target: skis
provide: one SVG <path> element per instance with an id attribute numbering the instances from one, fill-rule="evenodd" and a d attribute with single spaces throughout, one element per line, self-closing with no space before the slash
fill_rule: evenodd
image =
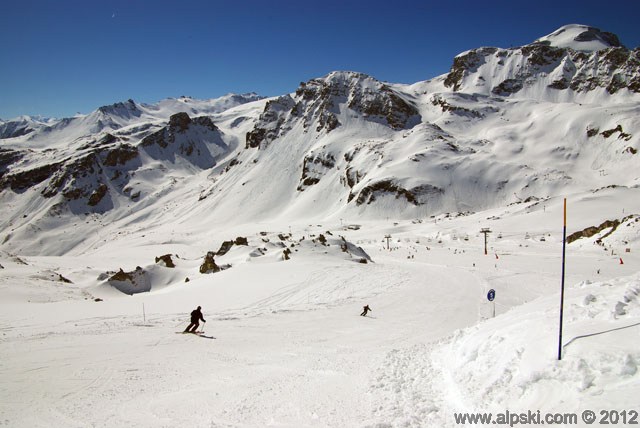
<path id="1" fill-rule="evenodd" d="M 176 334 L 192 334 L 203 338 L 212 339 L 216 339 L 216 338 L 212 336 L 208 336 L 204 334 L 204 331 L 189 332 L 185 332 L 184 331 L 180 332 L 176 332 Z"/>

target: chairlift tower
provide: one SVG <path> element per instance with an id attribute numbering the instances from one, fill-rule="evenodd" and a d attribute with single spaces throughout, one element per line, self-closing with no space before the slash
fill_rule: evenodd
<path id="1" fill-rule="evenodd" d="M 486 255 L 488 254 L 487 247 L 487 237 L 490 232 L 491 234 L 491 230 L 488 228 L 484 228 L 479 232 L 484 234 L 484 254 Z"/>

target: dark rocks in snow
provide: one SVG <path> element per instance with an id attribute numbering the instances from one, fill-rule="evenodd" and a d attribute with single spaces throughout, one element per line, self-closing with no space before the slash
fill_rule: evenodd
<path id="1" fill-rule="evenodd" d="M 317 184 L 325 174 L 335 167 L 336 160 L 332 153 L 326 153 L 314 154 L 312 153 L 304 157 L 302 176 L 300 180 L 300 183 L 297 189 L 299 191 L 303 191 L 308 187 Z"/>
<path id="2" fill-rule="evenodd" d="M 348 241 L 342 236 L 341 238 L 340 245 L 342 251 L 349 254 L 352 258 L 356 258 L 358 262 L 362 264 L 366 264 L 373 261 L 366 251 L 361 247 L 357 246 L 352 243 Z"/>
<path id="3" fill-rule="evenodd" d="M 234 244 L 240 246 L 240 245 L 245 246 L 249 245 L 248 244 L 248 241 L 246 237 L 238 237 L 234 240 Z"/>
<path id="4" fill-rule="evenodd" d="M 524 86 L 524 79 L 506 79 L 498 85 L 493 88 L 491 92 L 496 95 L 505 96 L 515 93 L 521 90 Z"/>
<path id="5" fill-rule="evenodd" d="M 228 153 L 228 148 L 223 139 L 220 131 L 209 117 L 200 117 L 190 118 L 187 113 L 182 112 L 174 114 L 170 117 L 168 125 L 145 137 L 141 141 L 140 146 L 154 159 L 175 162 L 177 156 L 187 159 L 194 165 L 204 169 L 212 168 L 216 163 L 216 157 Z"/>
<path id="6" fill-rule="evenodd" d="M 218 129 L 209 117 L 199 117 L 192 119 L 186 112 L 181 112 L 170 116 L 167 127 L 161 129 L 153 133 L 142 139 L 141 144 L 143 147 L 147 147 L 155 145 L 165 148 L 174 143 L 176 139 L 176 134 L 187 132 L 192 125 L 197 125 L 205 128 L 210 131 L 218 131 Z"/>
<path id="7" fill-rule="evenodd" d="M 261 142 L 265 140 L 267 136 L 267 130 L 264 128 L 255 128 L 246 134 L 246 148 L 259 148 Z"/>
<path id="8" fill-rule="evenodd" d="M 477 71 L 480 66 L 486 62 L 486 57 L 495 54 L 499 50 L 496 48 L 479 48 L 455 57 L 451 68 L 444 82 L 444 85 L 453 89 L 453 91 L 457 91 L 461 88 L 462 82 L 464 77 Z"/>
<path id="9" fill-rule="evenodd" d="M 566 50 L 561 48 L 551 46 L 547 46 L 539 44 L 533 44 L 524 46 L 520 49 L 529 64 L 535 66 L 542 66 L 551 65 L 558 62 L 566 54 Z"/>
<path id="10" fill-rule="evenodd" d="M 587 128 L 587 136 L 590 138 L 596 136 L 599 132 L 599 128 L 595 127 L 597 128 L 588 127 L 590 128 Z"/>
<path id="11" fill-rule="evenodd" d="M 234 241 L 230 240 L 228 241 L 224 241 L 221 245 L 219 249 L 215 254 L 215 255 L 220 256 L 227 254 L 234 244 Z"/>
<path id="12" fill-rule="evenodd" d="M 116 116 L 121 118 L 125 118 L 140 117 L 143 112 L 139 109 L 134 100 L 129 99 L 125 102 L 118 102 L 110 105 L 99 107 L 97 111 L 103 115 L 108 116 Z"/>
<path id="13" fill-rule="evenodd" d="M 73 284 L 73 282 L 62 275 L 58 273 L 57 274 L 57 280 L 64 283 Z"/>
<path id="14" fill-rule="evenodd" d="M 234 240 L 224 241 L 221 245 L 219 249 L 214 255 L 218 256 L 222 256 L 228 253 L 233 246 L 233 245 L 242 246 L 248 246 L 248 241 L 246 237 L 238 237 Z"/>
<path id="15" fill-rule="evenodd" d="M 610 228 L 611 230 L 607 233 L 598 239 L 597 243 L 601 243 L 603 239 L 615 232 L 618 227 L 622 224 L 629 220 L 636 218 L 638 216 L 632 215 L 626 217 L 621 220 L 616 219 L 614 220 L 609 220 L 605 221 L 598 226 L 594 226 L 588 227 L 580 231 L 575 232 L 566 237 L 566 242 L 569 244 L 582 238 L 588 238 L 593 236 L 605 230 Z"/>
<path id="16" fill-rule="evenodd" d="M 441 108 L 443 112 L 449 112 L 461 116 L 468 116 L 472 117 L 479 118 L 483 116 L 480 112 L 462 107 L 452 105 L 445 99 L 440 95 L 434 95 L 431 100 L 432 105 L 437 106 Z"/>
<path id="17" fill-rule="evenodd" d="M 133 277 L 131 273 L 125 273 L 121 267 L 120 270 L 115 274 L 109 278 L 109 280 L 120 281 L 129 281 L 133 280 Z"/>
<path id="18" fill-rule="evenodd" d="M 128 272 L 124 272 L 122 268 L 115 274 L 110 277 L 107 281 L 110 285 L 114 287 L 123 293 L 132 295 L 138 293 L 151 291 L 151 283 L 149 278 L 148 278 L 144 269 L 138 266 L 134 271 Z"/>
<path id="19" fill-rule="evenodd" d="M 0 183 L 2 183 L 2 178 L 11 165 L 17 162 L 25 156 L 25 152 L 10 149 L 0 148 Z"/>
<path id="20" fill-rule="evenodd" d="M 61 162 L 54 162 L 52 163 L 39 166 L 26 170 L 19 171 L 14 173 L 9 173 L 3 176 L 0 180 L 0 190 L 9 187 L 14 191 L 20 192 L 39 184 L 48 179 L 56 172 L 59 171 L 63 163 Z M 43 193 L 43 196 L 47 197 L 47 194 Z"/>
<path id="21" fill-rule="evenodd" d="M 416 108 L 405 100 L 390 87 L 362 73 L 346 72 L 334 72 L 321 79 L 314 79 L 300 85 L 296 92 L 304 105 L 304 113 L 305 123 L 309 124 L 314 118 L 318 119 L 317 131 L 325 130 L 329 132 L 340 125 L 336 115 L 340 111 L 338 106 L 343 104 L 352 111 L 360 113 L 365 119 L 385 124 L 394 129 L 404 129 L 412 126 L 419 121 L 419 114 Z M 303 110 L 302 105 L 297 110 Z"/>
<path id="22" fill-rule="evenodd" d="M 114 167 L 120 165 L 124 165 L 128 162 L 138 157 L 139 155 L 138 149 L 130 145 L 126 144 L 122 144 L 120 146 L 110 149 L 105 152 L 106 156 L 104 158 L 104 165 L 107 166 Z"/>
<path id="23" fill-rule="evenodd" d="M 87 203 L 90 206 L 97 206 L 107 193 L 108 191 L 108 187 L 104 184 L 100 184 L 91 194 Z"/>
<path id="24" fill-rule="evenodd" d="M 405 100 L 390 87 L 362 73 L 346 72 L 334 72 L 324 77 L 301 83 L 293 98 L 289 95 L 279 97 L 266 103 L 265 108 L 253 129 L 246 134 L 246 148 L 258 148 L 266 146 L 276 139 L 283 136 L 297 123 L 301 122 L 304 128 L 308 129 L 315 125 L 315 131 L 329 133 L 342 125 L 337 117 L 347 109 L 358 114 L 366 120 L 386 125 L 394 129 L 404 129 L 412 127 L 421 121 L 417 108 Z"/>
<path id="25" fill-rule="evenodd" d="M 179 112 L 169 117 L 169 127 L 177 131 L 182 132 L 186 131 L 191 123 L 192 123 L 191 119 L 187 113 L 183 112 Z"/>
<path id="26" fill-rule="evenodd" d="M 488 63 L 497 63 L 499 67 L 512 67 L 499 74 L 508 76 L 503 80 L 491 82 L 493 95 L 508 96 L 534 84 L 537 79 L 545 79 L 552 75 L 559 75 L 556 79 L 549 83 L 547 87 L 558 90 L 572 90 L 578 92 L 585 92 L 604 87 L 611 95 L 625 88 L 632 92 L 640 93 L 640 49 L 629 50 L 622 46 L 615 35 L 598 31 L 596 36 L 611 47 L 592 52 L 574 51 L 573 49 L 551 46 L 548 41 L 537 42 L 517 48 L 506 49 L 490 48 L 483 48 L 471 50 L 456 57 L 451 68 L 444 81 L 445 86 L 457 91 L 461 90 L 465 82 L 475 79 L 485 85 L 484 76 L 476 76 L 479 68 Z M 585 31 L 585 38 L 595 37 L 593 32 Z M 506 58 L 512 59 L 507 66 Z"/>
<path id="27" fill-rule="evenodd" d="M 348 105 L 350 109 L 360 112 L 367 118 L 371 119 L 378 118 L 382 119 L 390 127 L 397 130 L 409 128 L 420 122 L 420 116 L 416 107 L 410 104 L 402 98 L 389 87 L 383 84 L 379 84 L 377 91 L 371 92 L 367 90 L 353 91 Z"/>
<path id="28" fill-rule="evenodd" d="M 213 252 L 208 252 L 202 264 L 199 269 L 200 273 L 203 274 L 216 273 L 222 270 L 215 262 L 214 257 L 216 254 Z"/>
<path id="29" fill-rule="evenodd" d="M 600 133 L 604 138 L 608 138 L 612 136 L 614 133 L 618 132 L 619 134 L 618 138 L 621 139 L 628 141 L 633 137 L 629 134 L 624 132 L 622 126 L 618 124 L 615 128 L 603 131 Z"/>
<path id="30" fill-rule="evenodd" d="M 562 77 L 548 85 L 548 87 L 553 89 L 562 90 L 566 89 L 570 87 L 570 82 L 566 77 Z"/>
<path id="31" fill-rule="evenodd" d="M 288 95 L 284 95 L 267 102 L 263 111 L 259 117 L 253 130 L 246 133 L 246 148 L 259 148 L 262 146 L 266 147 L 270 142 L 285 134 L 288 129 L 284 123 L 293 116 L 298 116 L 295 112 L 296 105 L 293 99 Z"/>
<path id="32" fill-rule="evenodd" d="M 359 183 L 362 178 L 365 174 L 361 172 L 350 166 L 345 169 L 345 176 L 343 181 L 349 188 L 353 188 L 357 184 Z"/>
<path id="33" fill-rule="evenodd" d="M 356 202 L 357 205 L 370 204 L 383 195 L 394 195 L 396 199 L 403 197 L 408 202 L 416 206 L 427 204 L 432 199 L 436 199 L 440 197 L 444 194 L 444 190 L 438 187 L 427 184 L 414 187 L 410 189 L 406 189 L 400 186 L 391 180 L 381 180 L 373 183 L 363 188 L 358 195 Z M 350 193 L 349 202 L 353 199 L 354 195 Z"/>
<path id="34" fill-rule="evenodd" d="M 115 147 L 104 146 L 98 147 L 87 146 L 89 151 L 77 156 L 70 157 L 61 162 L 56 162 L 7 174 L 0 180 L 0 188 L 9 186 L 15 191 L 21 191 L 39 184 L 48 180 L 41 193 L 44 198 L 51 198 L 61 193 L 67 201 L 87 198 L 88 206 L 97 206 L 107 193 L 108 188 L 104 181 L 115 181 L 114 186 L 121 189 L 129 178 L 127 171 L 138 166 L 138 163 L 129 163 L 138 157 L 138 152 L 136 148 L 126 144 Z M 109 133 L 100 140 L 109 144 L 115 141 Z"/>
<path id="35" fill-rule="evenodd" d="M 155 258 L 155 263 L 163 262 L 166 267 L 169 268 L 175 268 L 176 266 L 173 261 L 171 255 L 172 254 L 166 254 Z"/>

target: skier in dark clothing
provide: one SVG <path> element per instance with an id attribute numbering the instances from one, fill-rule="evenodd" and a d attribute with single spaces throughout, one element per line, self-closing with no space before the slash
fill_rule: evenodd
<path id="1" fill-rule="evenodd" d="M 362 316 L 366 316 L 369 310 L 370 312 L 371 310 L 371 308 L 367 305 L 366 304 L 363 308 L 363 312 L 359 315 Z"/>
<path id="2" fill-rule="evenodd" d="M 199 325 L 199 321 L 201 320 L 206 323 L 206 320 L 204 320 L 203 315 L 201 311 L 201 306 L 198 306 L 197 309 L 191 312 L 191 322 L 187 328 L 185 329 L 184 333 L 194 333 L 196 332 Z"/>

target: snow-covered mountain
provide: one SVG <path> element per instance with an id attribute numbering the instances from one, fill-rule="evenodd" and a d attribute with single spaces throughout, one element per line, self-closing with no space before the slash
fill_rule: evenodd
<path id="1" fill-rule="evenodd" d="M 0 139 L 5 139 L 23 136 L 42 129 L 56 123 L 55 119 L 42 117 L 20 116 L 20 117 L 5 121 L 0 119 Z"/>
<path id="2" fill-rule="evenodd" d="M 472 50 L 462 53 L 455 58 L 453 66 L 445 81 L 445 86 L 455 91 L 507 97 L 513 94 L 519 97 L 560 102 L 618 103 L 621 98 L 611 98 L 606 95 L 621 93 L 634 99 L 640 91 L 640 52 L 639 47 L 631 51 L 622 46 L 616 35 L 595 28 L 579 25 L 567 25 L 525 46 L 506 49 L 487 47 Z"/>
<path id="3" fill-rule="evenodd" d="M 106 222 L 125 221 L 149 209 L 169 223 L 194 216 L 213 216 L 217 221 L 239 223 L 274 218 L 339 217 L 380 218 L 422 218 L 446 212 L 477 211 L 530 199 L 542 199 L 569 192 L 586 192 L 609 186 L 638 186 L 639 102 L 639 51 L 623 48 L 616 36 L 587 26 L 568 25 L 521 48 L 481 48 L 458 55 L 448 74 L 411 85 L 389 84 L 358 72 L 336 72 L 303 83 L 292 93 L 264 100 L 255 94 L 231 95 L 214 100 L 168 99 L 152 105 L 128 101 L 105 106 L 89 114 L 61 120 L 2 139 L 0 158 L 0 199 L 6 208 L 0 227 L 5 234 L 4 245 L 11 248 L 35 245 L 34 234 L 51 233 L 51 221 L 73 222 L 76 215 L 96 213 Z M 71 241 L 80 242 L 84 233 Z"/>
<path id="4" fill-rule="evenodd" d="M 613 34 L 572 24 L 521 48 L 478 48 L 455 57 L 450 73 L 410 85 L 387 83 L 357 72 L 338 71 L 300 84 L 294 92 L 267 99 L 251 94 L 204 101 L 183 97 L 145 105 L 128 100 L 63 120 L 25 118 L 1 123 L 0 157 L 0 425 L 47 427 L 196 426 L 451 427 L 489 417 L 484 425 L 544 424 L 590 426 L 591 410 L 601 423 L 636 421 L 640 384 L 638 330 L 640 323 L 640 233 L 638 49 L 627 51 Z M 201 305 L 207 322 L 202 335 L 178 335 L 188 323 L 190 310 Z M 564 288 L 564 337 L 558 338 L 561 268 Z M 365 317 L 357 316 L 366 303 L 373 311 Z M 564 247 L 563 217 L 569 233 Z"/>

